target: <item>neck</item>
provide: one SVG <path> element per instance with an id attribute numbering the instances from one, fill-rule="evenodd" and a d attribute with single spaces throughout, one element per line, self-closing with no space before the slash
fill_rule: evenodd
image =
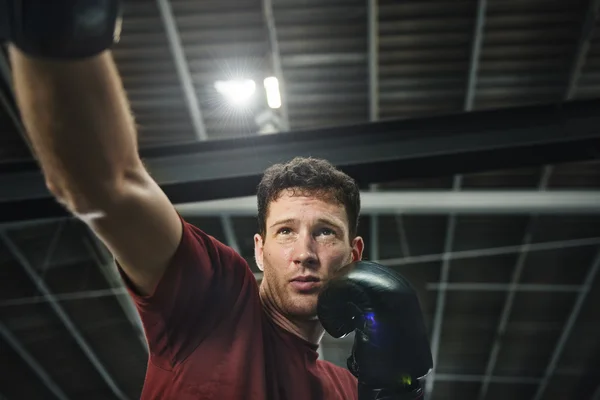
<path id="1" fill-rule="evenodd" d="M 276 325 L 289 332 L 311 343 L 318 345 L 323 335 L 324 330 L 318 319 L 316 317 L 311 319 L 305 318 L 294 317 L 286 315 L 278 309 L 270 297 L 263 288 L 261 284 L 260 295 L 263 306 L 268 316 L 273 320 Z"/>

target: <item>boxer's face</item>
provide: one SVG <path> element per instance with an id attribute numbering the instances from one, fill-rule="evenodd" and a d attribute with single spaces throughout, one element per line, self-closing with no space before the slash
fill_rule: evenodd
<path id="1" fill-rule="evenodd" d="M 317 296 L 322 287 L 339 269 L 353 261 L 361 259 L 364 244 L 361 237 L 349 239 L 349 224 L 344 206 L 321 196 L 294 196 L 286 190 L 277 200 L 270 203 L 267 216 L 265 238 L 255 234 L 255 254 L 257 263 L 264 272 L 262 291 L 279 311 L 285 315 L 297 318 L 316 318 Z"/>

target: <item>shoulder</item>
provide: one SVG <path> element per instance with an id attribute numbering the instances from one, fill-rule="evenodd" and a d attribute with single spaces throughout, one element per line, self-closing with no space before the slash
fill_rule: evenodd
<path id="1" fill-rule="evenodd" d="M 337 381 L 345 386 L 347 385 L 353 388 L 356 388 L 357 378 L 347 369 L 336 365 L 328 361 L 318 360 L 319 369 L 331 379 Z"/>
<path id="2" fill-rule="evenodd" d="M 198 258 L 206 257 L 211 260 L 211 264 L 218 263 L 227 266 L 240 264 L 247 266 L 246 260 L 242 257 L 232 248 L 223 243 L 196 226 L 182 219 L 183 225 L 183 230 L 181 242 L 173 259 L 176 261 L 180 261 Z"/>

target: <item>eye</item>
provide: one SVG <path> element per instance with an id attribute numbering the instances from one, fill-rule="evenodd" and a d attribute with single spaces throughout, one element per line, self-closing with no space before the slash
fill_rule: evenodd
<path id="1" fill-rule="evenodd" d="M 321 228 L 319 232 L 321 234 L 327 236 L 335 235 L 335 231 L 329 228 Z"/>
<path id="2" fill-rule="evenodd" d="M 291 229 L 290 228 L 282 227 L 284 228 L 280 228 L 277 232 L 277 234 L 287 235 L 291 233 Z"/>

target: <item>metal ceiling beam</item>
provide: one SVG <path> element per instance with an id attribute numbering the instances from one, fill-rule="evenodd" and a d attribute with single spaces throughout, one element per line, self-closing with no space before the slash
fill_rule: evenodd
<path id="1" fill-rule="evenodd" d="M 125 287 L 121 287 L 117 288 L 92 290 L 59 294 L 54 294 L 54 300 L 61 302 L 86 299 L 107 297 L 118 296 L 116 297 L 124 296 L 128 296 L 129 294 Z M 23 297 L 0 301 L 0 307 L 10 307 L 35 304 L 48 303 L 49 299 L 44 296 L 32 296 L 30 297 Z"/>
<path id="2" fill-rule="evenodd" d="M 516 254 L 523 250 L 523 245 L 513 245 L 511 246 L 504 246 L 452 252 L 446 255 L 444 253 L 436 254 L 430 254 L 406 257 L 391 258 L 382 260 L 373 260 L 387 266 L 394 267 L 392 266 L 413 265 L 442 261 L 445 257 L 449 257 L 454 260 L 467 259 L 486 257 L 492 257 L 500 255 Z M 542 242 L 531 244 L 528 248 L 528 252 L 543 251 L 591 246 L 596 246 L 600 245 L 600 237 L 591 237 L 587 238 Z M 5 232 L 7 229 L 18 228 L 24 224 L 18 224 L 10 225 L 5 224 L 0 226 L 0 232 Z M 53 261 L 57 264 L 64 263 L 60 258 Z M 39 222 L 25 224 L 30 227 L 41 223 Z M 69 260 L 64 261 L 69 263 Z"/>
<path id="3" fill-rule="evenodd" d="M 379 58 L 379 38 L 378 15 L 378 0 L 368 0 L 368 53 L 369 89 L 369 111 L 370 121 L 379 121 L 379 70 L 378 66 Z"/>
<path id="4" fill-rule="evenodd" d="M 600 400 L 600 384 L 599 384 L 592 397 L 591 400 Z"/>
<path id="5" fill-rule="evenodd" d="M 440 283 L 442 285 L 438 291 L 431 338 L 431 349 L 433 361 L 433 369 L 426 379 L 425 390 L 425 398 L 430 398 L 434 388 L 436 371 L 442 332 L 445 309 L 446 293 L 444 285 L 448 283 L 450 271 L 450 266 L 451 258 L 448 256 L 452 251 L 454 244 L 454 238 L 456 230 L 456 214 L 451 214 L 448 218 L 447 228 L 445 235 L 444 254 L 440 271 Z M 455 192 L 460 191 L 462 184 L 462 177 L 458 175 L 454 177 L 453 188 Z"/>
<path id="6" fill-rule="evenodd" d="M 474 106 L 475 96 L 477 88 L 477 82 L 479 65 L 482 46 L 483 42 L 485 19 L 487 4 L 487 0 L 478 0 L 477 7 L 477 13 L 474 30 L 469 69 L 466 94 L 464 107 L 466 111 L 472 111 Z"/>
<path id="7" fill-rule="evenodd" d="M 532 238 L 533 230 L 538 218 L 537 213 L 531 216 L 522 241 L 522 247 L 513 270 L 510 286 L 497 327 L 493 346 L 491 350 L 486 368 L 486 376 L 480 388 L 478 399 L 484 400 L 487 394 L 490 383 L 490 379 L 493 374 L 501 347 L 507 325 L 513 308 L 514 302 L 521 277 L 524 268 Z M 538 186 L 539 191 L 546 191 L 550 178 L 553 171 L 552 167 L 546 165 L 541 174 Z"/>
<path id="8" fill-rule="evenodd" d="M 482 283 L 462 282 L 448 283 L 444 284 L 437 282 L 431 282 L 426 285 L 426 290 L 434 291 L 442 289 L 449 291 L 467 291 L 490 292 L 509 291 L 514 289 L 517 292 L 542 292 L 555 293 L 559 292 L 564 293 L 580 292 L 584 287 L 580 285 L 537 284 L 519 284 L 515 287 L 509 284 L 493 283 Z M 104 289 L 66 293 L 55 295 L 54 299 L 60 302 L 96 298 L 119 296 L 129 296 L 128 291 L 123 287 L 118 288 Z M 43 296 L 32 296 L 0 301 L 0 307 L 9 307 L 46 303 L 50 300 Z M 262 279 L 262 275 L 256 274 L 257 279 Z"/>
<path id="9" fill-rule="evenodd" d="M 221 217 L 221 222 L 224 232 L 226 240 L 227 245 L 233 249 L 239 254 L 241 254 L 239 245 L 236 236 L 232 221 L 230 215 L 223 214 Z"/>
<path id="10" fill-rule="evenodd" d="M 60 400 L 68 400 L 68 397 L 56 383 L 52 379 L 41 365 L 25 348 L 20 342 L 4 324 L 0 321 L 0 335 L 9 346 L 17 353 L 44 384 L 53 395 Z"/>
<path id="11" fill-rule="evenodd" d="M 372 122 L 379 121 L 380 116 L 379 97 L 380 90 L 379 85 L 379 15 L 378 0 L 368 0 L 368 24 L 368 53 L 369 89 L 369 120 Z M 375 214 L 371 214 L 371 244 L 370 248 L 372 260 L 379 259 L 379 216 Z M 395 220 L 399 235 L 402 252 L 402 256 L 409 256 L 409 251 L 408 244 L 403 222 L 403 216 L 399 214 L 395 216 Z M 371 185 L 371 190 L 374 192 L 378 190 L 378 183 Z"/>
<path id="12" fill-rule="evenodd" d="M 434 291 L 442 289 L 448 291 L 469 291 L 488 292 L 509 291 L 513 289 L 517 292 L 540 292 L 557 293 L 580 292 L 584 287 L 579 285 L 537 284 L 519 284 L 514 287 L 510 284 L 492 283 L 482 283 L 460 282 L 442 284 L 438 282 L 433 282 L 426 285 L 426 290 Z M 54 299 L 60 302 L 97 298 L 118 296 L 117 298 L 122 296 L 127 297 L 129 292 L 123 287 L 117 288 L 84 291 L 67 293 L 54 296 Z M 32 296 L 0 301 L 0 307 L 9 307 L 46 303 L 50 300 L 43 296 Z M 257 279 L 262 279 L 262 275 L 256 274 Z"/>
<path id="13" fill-rule="evenodd" d="M 83 237 L 83 243 L 94 262 L 107 281 L 111 288 L 106 292 L 111 292 L 113 296 L 124 291 L 128 296 L 117 295 L 116 299 L 133 328 L 144 350 L 148 353 L 149 350 L 142 321 L 132 299 L 127 292 L 122 279 L 119 274 L 113 258 L 108 250 L 90 230 L 87 237 Z M 74 293 L 69 294 L 73 298 Z"/>
<path id="14" fill-rule="evenodd" d="M 372 183 L 383 183 L 401 179 L 530 166 L 594 159 L 600 151 L 600 113 L 600 99 L 558 105 L 482 111 L 421 119 L 387 121 L 301 132 L 290 132 L 284 135 L 263 135 L 228 140 L 210 141 L 141 150 L 141 156 L 154 177 L 174 204 L 249 195 L 254 194 L 264 170 L 276 162 L 287 161 L 296 156 L 308 156 L 327 159 L 354 178 L 365 188 Z M 67 215 L 66 211 L 50 197 L 36 162 L 13 164 L 0 164 L 0 222 L 17 221 Z"/>
<path id="15" fill-rule="evenodd" d="M 461 291 L 475 291 L 479 292 L 502 291 L 506 291 L 510 293 L 523 292 L 547 292 L 551 293 L 560 292 L 580 292 L 583 287 L 579 285 L 537 284 L 515 284 L 511 283 L 507 284 L 500 283 L 458 282 L 449 283 L 433 282 L 426 285 L 427 290 Z M 503 333 L 506 326 L 505 322 L 502 331 Z M 491 374 L 485 374 L 487 375 L 491 376 Z"/>
<path id="16" fill-rule="evenodd" d="M 368 32 L 368 63 L 369 85 L 369 121 L 374 122 L 379 120 L 379 71 L 378 67 L 379 57 L 378 52 L 379 48 L 378 9 L 378 0 L 368 0 L 367 8 L 368 22 L 367 20 Z M 379 217 L 376 213 L 370 214 L 370 259 L 375 260 L 379 259 Z M 378 183 L 376 182 L 369 186 L 372 192 L 378 191 Z"/>
<path id="17" fill-rule="evenodd" d="M 438 358 L 441 338 L 447 286 L 449 277 L 451 259 L 448 255 L 451 251 L 454 235 L 456 214 L 450 214 L 448 222 L 448 229 L 446 233 L 445 243 L 445 247 L 440 274 L 441 287 L 438 291 L 431 343 L 434 367 L 432 373 L 426 378 L 425 397 L 429 398 L 432 394 L 436 378 L 436 366 Z M 472 112 L 477 88 L 478 70 L 483 39 L 483 30 L 485 23 L 485 13 L 487 0 L 478 0 L 477 5 L 477 14 L 474 28 L 472 45 L 470 57 L 469 70 L 464 106 L 465 111 Z M 454 179 L 454 189 L 459 190 L 462 182 L 462 175 L 457 175 Z"/>
<path id="18" fill-rule="evenodd" d="M 541 400 L 551 379 L 554 374 L 560 358 L 583 306 L 591 289 L 593 283 L 600 268 L 600 248 L 591 265 L 583 283 L 583 287 L 578 296 L 570 312 L 562 332 L 551 356 L 542 380 L 532 400 Z"/>
<path id="19" fill-rule="evenodd" d="M 600 0 L 590 0 L 584 18 L 581 29 L 572 64 L 570 70 L 565 95 L 566 100 L 570 100 L 574 98 L 577 90 L 579 80 L 588 54 L 590 43 L 593 37 L 593 33 L 600 9 Z"/>
<path id="20" fill-rule="evenodd" d="M 14 96 L 10 63 L 4 53 L 5 52 L 0 51 L 0 76 L 4 85 L 0 85 L 0 103 L 19 134 L 31 152 L 31 147 L 26 135 L 25 134 L 25 129 L 22 123 L 16 106 L 13 102 Z M 1 86 L 5 86 L 6 90 L 2 90 Z"/>
<path id="21" fill-rule="evenodd" d="M 194 130 L 197 139 L 201 141 L 208 140 L 208 136 L 204 122 L 202 111 L 190 70 L 181 39 L 169 0 L 157 0 L 157 4 L 162 18 L 170 48 L 178 75 L 184 94 L 186 104 L 191 117 Z"/>
<path id="22" fill-rule="evenodd" d="M 21 251 L 13 241 L 7 236 L 5 232 L 0 232 L 0 241 L 6 246 L 13 258 L 19 262 L 39 292 L 48 299 L 49 305 L 72 336 L 86 357 L 99 374 L 115 396 L 120 400 L 127 400 L 126 396 L 121 390 L 116 383 L 78 329 L 47 286 L 41 279 L 35 270 Z"/>
<path id="23" fill-rule="evenodd" d="M 403 257 L 410 257 L 410 248 L 407 233 L 405 228 L 404 219 L 402 214 L 396 214 L 395 217 L 396 226 L 398 231 L 398 235 L 400 239 L 400 245 L 401 253 Z"/>
<path id="24" fill-rule="evenodd" d="M 263 14 L 267 28 L 269 44 L 271 51 L 271 60 L 274 74 L 278 81 L 281 101 L 280 113 L 284 131 L 289 131 L 290 127 L 287 100 L 287 95 L 286 86 L 284 78 L 278 39 L 277 31 L 274 14 L 272 0 L 262 0 Z"/>
<path id="25" fill-rule="evenodd" d="M 539 384 L 542 379 L 536 378 L 527 377 L 519 376 L 496 376 L 491 378 L 491 383 L 502 384 Z M 484 375 L 471 375 L 449 374 L 438 374 L 436 378 L 437 381 L 454 382 L 468 382 L 477 383 L 482 382 L 485 377 Z"/>
<path id="26" fill-rule="evenodd" d="M 361 213 L 366 215 L 373 214 L 412 214 L 441 215 L 454 213 L 461 214 L 507 214 L 511 215 L 536 213 L 541 214 L 600 214 L 600 191 L 549 191 L 545 192 L 531 191 L 499 191 L 471 191 L 453 192 L 449 191 L 385 192 L 361 192 Z M 175 206 L 183 216 L 217 216 L 224 214 L 235 216 L 254 216 L 258 213 L 256 208 L 257 200 L 255 196 L 184 204 Z"/>
<path id="27" fill-rule="evenodd" d="M 379 215 L 376 213 L 370 213 L 370 223 L 369 227 L 370 231 L 369 237 L 370 235 L 370 260 L 377 260 L 380 258 L 380 254 L 379 249 L 380 249 L 379 228 Z M 375 184 L 370 187 L 373 192 L 377 190 L 377 184 Z"/>
<path id="28" fill-rule="evenodd" d="M 388 259 L 379 261 L 382 265 L 391 266 L 412 265 L 442 261 L 446 256 L 453 260 L 478 258 L 519 253 L 523 248 L 522 244 L 514 246 L 507 246 L 483 249 L 457 251 L 446 254 L 447 253 L 425 255 Z M 528 252 L 542 251 L 600 245 L 600 237 L 593 237 L 591 238 L 553 241 L 537 243 L 529 245 Z"/>

